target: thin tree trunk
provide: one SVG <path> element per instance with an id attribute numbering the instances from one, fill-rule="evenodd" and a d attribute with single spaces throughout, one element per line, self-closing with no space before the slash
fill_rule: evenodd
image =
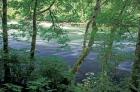
<path id="1" fill-rule="evenodd" d="M 32 18 L 33 31 L 32 34 L 32 39 L 30 53 L 30 61 L 31 59 L 30 64 L 27 72 L 27 76 L 30 76 L 32 72 L 34 69 L 34 65 L 32 61 L 33 61 L 35 53 L 36 43 L 37 29 L 37 7 L 38 1 L 36 0 L 34 0 L 34 6 Z M 22 91 L 25 92 L 23 91 L 28 91 L 28 89 L 23 88 Z M 24 86 L 25 86 L 26 88 L 27 84 L 26 82 Z M 28 80 L 28 79 L 29 78 L 25 79 Z"/>
<path id="2" fill-rule="evenodd" d="M 102 72 L 107 72 L 108 61 L 111 57 L 112 53 L 113 44 L 115 37 L 115 35 L 116 27 L 112 26 L 114 27 L 110 30 L 110 34 L 107 46 L 103 59 L 102 64 Z"/>
<path id="3" fill-rule="evenodd" d="M 7 55 L 8 51 L 8 39 L 7 26 L 7 0 L 3 0 L 3 15 L 2 20 L 3 34 L 3 49 L 4 53 L 6 53 Z"/>
<path id="4" fill-rule="evenodd" d="M 96 4 L 94 9 L 94 13 L 91 20 L 88 22 L 87 27 L 85 33 L 84 42 L 83 46 L 84 44 L 83 50 L 80 56 L 76 62 L 76 63 L 73 68 L 71 72 L 74 74 L 78 71 L 81 65 L 84 61 L 84 60 L 87 56 L 89 53 L 91 49 L 93 44 L 94 44 L 94 41 L 95 35 L 98 29 L 97 28 L 96 23 L 96 19 L 100 11 L 100 6 L 101 0 L 96 0 Z M 92 30 L 89 41 L 87 46 L 85 46 L 86 44 L 87 34 L 89 27 L 90 23 L 92 26 Z"/>
<path id="5" fill-rule="evenodd" d="M 139 23 L 139 27 L 138 36 L 138 40 L 136 45 L 135 56 L 136 56 L 135 59 L 133 66 L 132 75 L 132 79 L 131 83 L 132 81 L 131 90 L 133 92 L 139 92 L 140 90 L 140 21 Z"/>
<path id="6" fill-rule="evenodd" d="M 8 31 L 7 24 L 7 0 L 2 0 L 3 4 L 3 10 L 2 21 L 3 35 L 3 49 L 4 55 L 3 55 L 4 69 L 4 80 L 5 82 L 9 82 L 10 80 L 10 70 L 8 64 L 9 53 L 8 46 L 8 34 L 7 29 Z"/>
<path id="7" fill-rule="evenodd" d="M 33 59 L 34 57 L 36 45 L 36 41 L 37 29 L 37 25 L 36 21 L 37 17 L 37 0 L 35 0 L 34 8 L 33 13 L 33 31 L 32 38 L 31 47 L 30 54 L 30 58 Z"/>
<path id="8" fill-rule="evenodd" d="M 107 51 L 105 53 L 102 63 L 102 71 L 105 72 L 106 72 L 107 67 L 108 65 L 108 61 L 111 57 L 112 53 L 113 44 L 115 37 L 115 32 L 117 28 L 116 24 L 112 24 L 112 28 L 110 34 L 109 40 L 107 46 Z M 119 16 L 121 21 L 118 22 L 118 25 L 120 23 L 121 25 L 122 19 L 123 21 L 122 16 L 124 12 L 124 10 L 127 4 L 127 2 L 126 4 L 127 0 L 123 2 L 125 2 L 125 3 L 120 12 L 118 16 L 118 18 Z"/>

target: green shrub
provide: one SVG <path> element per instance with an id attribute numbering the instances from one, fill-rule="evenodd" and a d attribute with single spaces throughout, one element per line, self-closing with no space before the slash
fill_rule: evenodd
<path id="1" fill-rule="evenodd" d="M 11 83 L 7 83 L 2 86 L 4 87 L 0 89 L 0 92 L 21 92 L 22 88 L 21 86 L 15 85 Z"/>

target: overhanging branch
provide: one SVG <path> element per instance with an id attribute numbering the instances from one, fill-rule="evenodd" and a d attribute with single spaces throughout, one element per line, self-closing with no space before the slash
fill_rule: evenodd
<path id="1" fill-rule="evenodd" d="M 49 11 L 56 1 L 57 0 L 54 0 L 50 5 L 49 7 L 37 13 L 40 14 L 41 14 L 47 11 Z"/>

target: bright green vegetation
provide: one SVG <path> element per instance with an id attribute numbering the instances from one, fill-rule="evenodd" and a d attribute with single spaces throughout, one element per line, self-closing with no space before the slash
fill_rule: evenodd
<path id="1" fill-rule="evenodd" d="M 0 3 L 0 72 L 0 92 L 140 92 L 140 0 L 1 0 Z M 94 72 L 87 72 L 85 71 L 96 71 Z M 91 67 L 93 63 L 93 67 Z"/>

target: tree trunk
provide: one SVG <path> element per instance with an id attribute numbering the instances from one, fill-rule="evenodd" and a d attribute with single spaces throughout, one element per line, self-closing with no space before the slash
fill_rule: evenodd
<path id="1" fill-rule="evenodd" d="M 102 71 L 105 75 L 107 73 L 108 69 L 108 63 L 109 65 L 108 61 L 111 59 L 112 53 L 113 44 L 115 37 L 116 26 L 115 28 L 113 25 L 113 27 L 110 31 L 109 39 L 107 45 L 107 49 L 106 47 L 105 53 L 102 60 Z"/>
<path id="2" fill-rule="evenodd" d="M 10 80 L 10 69 L 8 65 L 9 52 L 8 47 L 8 34 L 7 29 L 8 31 L 7 24 L 7 0 L 2 0 L 3 4 L 3 12 L 2 21 L 3 35 L 3 50 L 4 54 L 3 55 L 4 69 L 4 80 L 5 82 L 9 82 Z"/>
<path id="3" fill-rule="evenodd" d="M 34 57 L 36 45 L 36 41 L 37 29 L 37 25 L 36 20 L 37 22 L 36 18 L 37 20 L 37 0 L 35 0 L 34 8 L 33 13 L 33 31 L 32 38 L 31 47 L 30 54 L 30 58 L 33 59 Z"/>
<path id="4" fill-rule="evenodd" d="M 139 27 L 138 36 L 138 40 L 136 45 L 135 56 L 136 56 L 135 59 L 133 66 L 132 75 L 132 79 L 131 83 L 132 81 L 131 90 L 133 92 L 139 92 L 140 90 L 140 24 L 139 22 Z"/>
<path id="5" fill-rule="evenodd" d="M 7 55 L 8 51 L 8 39 L 7 26 L 7 0 L 3 0 L 3 15 L 2 20 L 3 34 L 3 49 L 4 53 L 6 53 Z"/>
<path id="6" fill-rule="evenodd" d="M 96 19 L 100 11 L 100 6 L 101 0 L 96 0 L 96 4 L 94 9 L 94 13 L 91 20 L 88 22 L 87 27 L 85 33 L 84 42 L 83 46 L 84 44 L 83 50 L 80 56 L 76 62 L 76 63 L 73 68 L 71 72 L 74 74 L 78 71 L 81 65 L 84 61 L 84 60 L 87 56 L 89 53 L 91 49 L 93 44 L 94 44 L 94 41 L 95 35 L 98 29 L 97 28 L 96 23 Z M 92 26 L 92 30 L 89 41 L 87 46 L 86 47 L 87 34 L 89 27 L 90 23 Z"/>

